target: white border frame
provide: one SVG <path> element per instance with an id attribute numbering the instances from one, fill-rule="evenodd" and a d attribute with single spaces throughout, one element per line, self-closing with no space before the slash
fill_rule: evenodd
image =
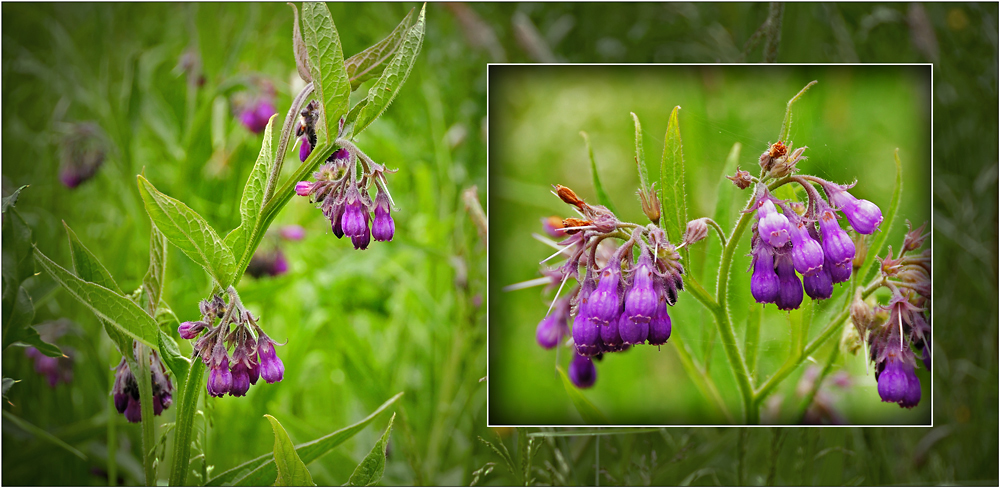
<path id="1" fill-rule="evenodd" d="M 523 66 L 557 66 L 561 67 L 574 66 L 625 66 L 629 67 L 648 66 L 704 66 L 713 67 L 746 66 L 764 67 L 769 66 L 822 66 L 826 67 L 845 66 L 925 66 L 930 68 L 930 85 L 928 102 L 930 110 L 930 183 L 931 193 L 928 197 L 930 205 L 931 293 L 931 303 L 934 295 L 933 221 L 934 155 L 934 70 L 933 63 L 777 63 L 773 64 L 761 63 L 487 63 L 487 139 L 486 143 L 487 157 L 487 208 L 489 208 L 490 189 L 490 136 L 490 102 L 490 67 Z M 487 324 L 486 343 L 487 350 L 486 375 L 483 379 L 486 383 L 486 411 L 487 427 L 494 428 L 579 428 L 583 429 L 606 428 L 657 428 L 680 427 L 787 427 L 792 428 L 871 427 L 934 428 L 934 393 L 933 358 L 932 363 L 930 391 L 931 408 L 929 425 L 890 424 L 886 425 L 874 424 L 821 425 L 799 424 L 607 424 L 490 424 L 489 350 L 489 312 L 490 280 L 489 265 L 490 261 L 489 242 L 489 235 L 487 235 L 487 268 L 486 272 L 487 286 L 486 298 L 487 308 L 486 320 Z M 934 344 L 934 308 L 931 312 L 931 343 Z M 615 434 L 611 430 L 607 434 Z"/>

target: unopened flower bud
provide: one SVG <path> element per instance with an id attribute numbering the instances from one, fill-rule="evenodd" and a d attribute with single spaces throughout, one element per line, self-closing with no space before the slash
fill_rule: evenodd
<path id="1" fill-rule="evenodd" d="M 726 176 L 726 178 L 730 179 L 733 183 L 737 187 L 742 190 L 748 188 L 753 182 L 751 174 L 747 171 L 738 168 L 734 176 Z"/>
<path id="2" fill-rule="evenodd" d="M 706 216 L 695 220 L 689 221 L 683 236 L 683 243 L 689 245 L 704 239 L 708 233 L 708 226 L 707 221 L 709 220 Z"/>
<path id="3" fill-rule="evenodd" d="M 596 368 L 593 363 L 590 357 L 583 356 L 576 354 L 569 367 L 568 375 L 573 384 L 578 388 L 588 388 L 593 386 L 596 380 L 597 374 Z"/>
<path id="4" fill-rule="evenodd" d="M 567 187 L 558 184 L 553 185 L 556 195 L 566 203 L 581 208 L 585 205 L 585 202 L 576 195 L 574 191 Z"/>
<path id="5" fill-rule="evenodd" d="M 204 322 L 199 321 L 195 322 L 190 321 L 184 322 L 179 326 L 178 331 L 181 338 L 189 340 L 193 339 L 205 329 L 209 325 Z"/>
<path id="6" fill-rule="evenodd" d="M 916 229 L 912 229 L 912 226 L 909 220 L 905 220 L 908 230 L 904 238 L 904 242 L 903 246 L 904 252 L 917 250 L 922 246 L 924 241 L 929 234 L 923 234 L 924 229 L 928 223 L 926 222 Z"/>

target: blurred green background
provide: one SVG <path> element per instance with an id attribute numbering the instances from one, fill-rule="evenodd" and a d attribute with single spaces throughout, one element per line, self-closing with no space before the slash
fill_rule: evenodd
<path id="1" fill-rule="evenodd" d="M 844 184 L 859 180 L 851 193 L 888 210 L 895 173 L 893 150 L 898 147 L 904 166 L 904 191 L 897 224 L 890 230 L 889 243 L 898 249 L 905 231 L 902 216 L 918 224 L 930 219 L 930 66 L 575 66 L 490 67 L 490 169 L 492 224 L 505 230 L 492 236 L 490 259 L 490 422 L 496 424 L 574 424 L 582 422 L 554 371 L 557 351 L 545 351 L 535 344 L 535 328 L 546 312 L 553 293 L 541 295 L 541 287 L 502 293 L 501 287 L 537 277 L 538 263 L 554 251 L 530 236 L 543 231 L 539 219 L 550 215 L 575 216 L 570 207 L 551 194 L 550 183 L 568 186 L 589 202 L 597 202 L 582 130 L 589 134 L 603 185 L 624 221 L 648 223 L 639 206 L 632 111 L 643 122 L 645 159 L 656 182 L 668 118 L 677 104 L 684 152 L 689 219 L 711 216 L 729 233 L 752 190 L 741 191 L 722 176 L 736 172 L 725 164 L 733 144 L 740 144 L 739 166 L 757 175 L 759 156 L 777 139 L 787 101 L 811 80 L 819 80 L 794 106 L 791 140 L 795 147 L 808 146 L 800 171 Z M 678 360 L 674 343 L 663 347 L 637 347 L 624 353 L 606 355 L 597 363 L 598 381 L 585 393 L 613 424 L 733 424 L 698 391 Z M 911 411 L 879 400 L 873 375 L 867 375 L 863 355 L 840 355 L 834 369 L 850 371 L 849 388 L 823 387 L 835 401 L 829 406 L 853 424 L 930 424 L 929 373 L 920 371 L 925 401 Z M 673 328 L 700 364 L 706 364 L 730 412 L 740 418 L 741 400 L 710 312 L 685 292 L 670 310 Z M 853 293 L 847 285 L 838 285 L 832 298 L 789 314 L 765 307 L 758 365 L 748 365 L 759 386 L 782 365 L 790 349 L 789 326 L 811 318 L 811 341 L 844 306 L 844 295 Z M 798 423 L 805 392 L 795 393 L 800 376 L 813 364 L 824 364 L 840 334 L 785 380 L 763 413 L 764 423 Z M 730 303 L 740 349 L 753 299 L 749 294 L 750 236 L 747 232 L 737 250 L 730 282 Z M 713 292 L 721 249 L 715 235 L 692 247 L 684 270 Z M 572 355 L 564 348 L 559 362 L 565 370 Z"/>
<path id="2" fill-rule="evenodd" d="M 485 313 L 474 298 L 485 293 L 485 256 L 456 194 L 473 183 L 485 202 L 486 62 L 761 62 L 764 42 L 747 43 L 769 15 L 769 4 L 429 4 L 424 49 L 407 85 L 385 115 L 364 134 L 363 146 L 372 157 L 403 169 L 390 182 L 399 206 L 396 241 L 358 253 L 329 236 L 318 213 L 298 201 L 276 223 L 301 222 L 311 231 L 305 242 L 285 246 L 293 271 L 281 279 L 241 282 L 247 304 L 290 341 L 282 356 L 289 374 L 281 384 L 255 387 L 248 398 L 211 401 L 207 462 L 218 472 L 270 450 L 274 440 L 262 414 L 273 413 L 300 443 L 357 420 L 395 392 L 406 390 L 391 438 L 385 484 L 512 485 L 522 479 L 477 436 L 504 445 L 519 461 L 525 447 L 513 429 L 486 429 Z M 997 428 L 997 6 L 993 4 L 789 4 L 783 8 L 776 62 L 934 62 L 934 161 L 933 182 L 935 290 L 934 428 L 668 428 L 642 434 L 540 438 L 527 473 L 538 484 L 728 485 L 997 484 Z M 61 264 L 69 264 L 60 219 L 66 220 L 126 288 L 138 284 L 147 263 L 147 226 L 133 178 L 143 167 L 160 190 L 182 198 L 221 230 L 235 224 L 237 197 L 261 141 L 224 119 L 230 172 L 206 171 L 215 148 L 210 123 L 188 114 L 211 113 L 212 92 L 244 73 L 262 73 L 277 86 L 279 112 L 287 109 L 293 72 L 290 9 L 283 5 L 44 4 L 3 4 L 2 142 L 4 193 L 29 182 L 18 209 L 35 229 L 38 246 Z M 32 288 L 42 321 L 67 316 L 80 323 L 81 334 L 58 341 L 77 350 L 74 382 L 51 390 L 17 348 L 3 354 L 3 376 L 19 378 L 3 407 L 87 453 L 86 462 L 3 420 L 3 484 L 106 484 L 107 401 L 112 357 L 91 314 L 41 278 Z M 69 192 L 56 179 L 59 121 L 98 120 L 117 148 L 95 179 Z M 329 4 L 348 56 L 382 38 L 414 4 Z M 374 442 L 387 414 L 348 443 L 308 467 L 319 484 L 341 484 Z M 167 300 L 185 320 L 208 287 L 203 273 L 175 249 L 170 254 Z M 115 415 L 122 482 L 137 484 L 139 430 Z M 207 83 L 189 111 L 184 74 L 175 68 L 189 45 L 200 55 Z M 645 118 L 648 158 L 665 127 Z M 761 144 L 775 137 L 777 119 L 762 116 Z M 608 132 L 608 137 L 629 138 L 627 111 L 611 121 L 627 128 Z M 576 126 L 565 137 L 580 149 Z M 632 196 L 612 194 L 623 208 Z M 766 106 L 780 117 L 781 106 Z"/>

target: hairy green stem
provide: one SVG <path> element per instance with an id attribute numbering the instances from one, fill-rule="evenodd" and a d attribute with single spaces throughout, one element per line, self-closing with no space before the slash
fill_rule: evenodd
<path id="1" fill-rule="evenodd" d="M 156 475 L 153 466 L 154 457 L 153 450 L 155 444 L 154 435 L 155 422 L 153 418 L 152 393 L 150 366 L 150 349 L 140 343 L 138 347 L 137 369 L 135 375 L 139 389 L 142 433 L 142 457 L 146 486 L 156 486 Z"/>
<path id="2" fill-rule="evenodd" d="M 275 160 L 267 182 L 263 198 L 264 203 L 268 201 L 272 195 L 274 190 L 283 165 L 285 153 L 291 134 L 292 127 L 305 101 L 314 92 L 314 86 L 311 81 L 302 89 L 293 101 L 284 120 L 279 145 L 275 153 Z"/>
<path id="3" fill-rule="evenodd" d="M 193 426 L 199 397 L 202 389 L 201 381 L 204 370 L 204 364 L 201 360 L 196 358 L 192 363 L 187 379 L 183 385 L 184 390 L 179 402 L 175 426 L 173 460 L 169 477 L 169 486 L 182 486 L 185 482 L 188 468 Z"/>

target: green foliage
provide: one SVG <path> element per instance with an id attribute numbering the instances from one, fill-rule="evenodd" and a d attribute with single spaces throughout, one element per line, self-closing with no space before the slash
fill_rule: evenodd
<path id="1" fill-rule="evenodd" d="M 410 22 L 414 9 L 411 9 L 393 31 L 381 41 L 352 56 L 345 61 L 345 68 L 350 80 L 352 91 L 357 89 L 363 82 L 381 75 L 386 68 L 386 61 L 393 57 L 403 42 L 404 36 L 410 32 Z"/>
<path id="2" fill-rule="evenodd" d="M 675 106 L 669 116 L 660 168 L 661 216 L 661 227 L 666 231 L 668 239 L 673 242 L 679 242 L 687 223 L 684 166 L 684 160 L 679 125 L 677 116 L 680 106 Z"/>
<path id="3" fill-rule="evenodd" d="M 318 146 L 323 146 L 332 142 L 337 136 L 340 118 L 348 112 L 348 105 L 351 88 L 347 72 L 344 65 L 344 58 L 339 35 L 329 10 L 324 2 L 303 2 L 303 36 L 310 62 L 315 93 L 321 102 L 320 114 L 315 125 Z"/>
<path id="4" fill-rule="evenodd" d="M 368 454 L 355 469 L 347 483 L 350 486 L 371 486 L 377 484 L 381 479 L 384 472 L 386 460 L 386 451 L 393 422 L 395 418 L 395 414 L 393 414 L 384 433 Z"/>
<path id="5" fill-rule="evenodd" d="M 275 437 L 273 458 L 277 472 L 277 477 L 273 486 L 315 486 L 311 476 L 303 461 L 299 458 L 287 433 L 278 421 L 272 415 L 265 415 L 272 427 Z"/>
<path id="6" fill-rule="evenodd" d="M 232 252 L 215 231 L 200 215 L 182 202 L 161 193 L 147 180 L 140 175 L 138 181 L 140 190 L 147 212 L 154 224 L 170 242 L 179 248 L 190 258 L 205 269 L 221 287 L 232 282 L 232 278 L 236 269 L 236 263 Z"/>

